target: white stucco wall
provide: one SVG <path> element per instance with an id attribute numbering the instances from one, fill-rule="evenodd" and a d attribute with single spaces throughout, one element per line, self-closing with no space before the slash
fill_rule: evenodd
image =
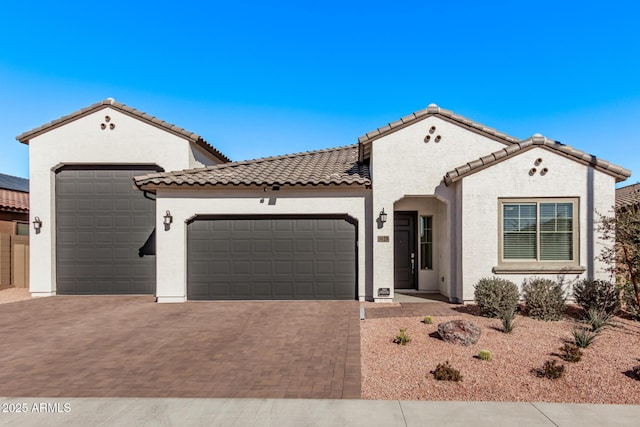
<path id="1" fill-rule="evenodd" d="M 157 165 L 167 171 L 188 168 L 199 164 L 188 141 L 179 137 L 108 107 L 32 138 L 29 142 L 30 172 L 30 210 L 31 222 L 36 215 L 43 221 L 42 231 L 37 235 L 31 228 L 30 251 L 32 261 L 30 265 L 30 290 L 34 296 L 54 295 L 56 291 L 55 226 L 55 169 L 66 164 L 104 164 Z M 101 129 L 101 123 L 106 123 L 106 129 Z M 109 116 L 111 121 L 105 122 L 105 116 Z M 111 124 L 115 125 L 114 129 L 108 128 Z"/>
<path id="2" fill-rule="evenodd" d="M 461 219 L 458 225 L 462 243 L 459 270 L 461 274 L 458 285 L 463 289 L 463 300 L 473 300 L 474 285 L 480 278 L 492 276 L 492 267 L 497 266 L 499 258 L 499 198 L 513 198 L 526 197 L 579 198 L 578 208 L 579 222 L 579 264 L 587 269 L 583 274 L 566 274 L 566 280 L 591 276 L 609 280 L 609 274 L 602 263 L 596 259 L 605 243 L 594 230 L 591 235 L 590 219 L 597 220 L 598 216 L 594 211 L 610 215 L 615 202 L 615 178 L 543 148 L 534 148 L 466 177 L 454 184 L 461 195 Z M 536 272 L 529 274 L 498 274 L 503 277 L 521 286 L 525 278 L 534 276 L 558 279 L 558 273 L 544 274 Z M 534 163 L 539 157 L 543 162 L 537 167 Z M 529 175 L 530 169 L 536 167 L 537 173 Z M 543 167 L 549 171 L 543 176 L 540 172 Z"/>
<path id="3" fill-rule="evenodd" d="M 157 234 L 156 238 L 157 284 L 157 292 L 158 302 L 182 302 L 186 300 L 187 290 L 187 221 L 196 215 L 217 214 L 227 215 L 240 214 L 246 215 L 301 214 L 346 214 L 357 220 L 358 258 L 358 299 L 363 300 L 371 291 L 370 242 L 367 230 L 371 223 L 370 199 L 371 191 L 363 189 L 324 189 L 320 188 L 296 189 L 283 187 L 277 192 L 264 192 L 260 189 L 245 190 L 241 189 L 219 190 L 215 191 L 200 189 L 163 189 L 157 191 Z M 163 216 L 168 209 L 172 213 L 173 223 L 168 231 L 164 231 Z"/>
<path id="4" fill-rule="evenodd" d="M 393 206 L 405 196 L 415 196 L 436 195 L 445 207 L 439 214 L 451 215 L 455 213 L 455 193 L 453 189 L 445 187 L 442 180 L 445 173 L 465 163 L 505 147 L 505 144 L 466 129 L 436 116 L 430 116 L 423 120 L 378 139 L 372 141 L 371 168 L 373 179 L 373 210 L 375 217 L 384 208 L 388 214 L 388 221 L 380 229 L 375 221 L 373 225 L 374 283 L 374 295 L 377 296 L 378 288 L 393 288 L 394 276 L 393 249 Z M 433 248 L 442 253 L 437 275 L 440 279 L 438 289 L 446 296 L 454 297 L 455 290 L 451 281 L 456 260 L 451 255 L 451 248 L 448 243 L 456 237 L 450 234 L 456 229 L 443 222 L 434 215 L 434 219 L 440 226 L 438 230 L 439 240 L 448 242 L 440 248 Z M 422 281 L 431 281 L 429 274 L 421 274 L 419 288 L 430 289 L 435 288 Z M 390 243 L 378 242 L 377 236 L 389 236 Z M 427 135 L 431 136 L 429 143 L 424 141 Z M 432 125 L 436 128 L 434 132 L 429 132 Z M 437 135 L 441 138 L 439 142 L 435 142 Z M 375 297 L 379 302 L 385 299 Z M 387 300 L 393 298 L 393 292 Z"/>

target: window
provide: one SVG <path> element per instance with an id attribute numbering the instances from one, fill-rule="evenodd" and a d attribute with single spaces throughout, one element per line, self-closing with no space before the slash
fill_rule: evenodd
<path id="1" fill-rule="evenodd" d="M 29 224 L 27 223 L 16 223 L 16 234 L 19 235 L 23 235 L 28 236 L 29 234 Z"/>
<path id="2" fill-rule="evenodd" d="M 506 262 L 516 261 L 531 262 L 577 263 L 577 237 L 578 232 L 576 211 L 577 207 L 577 199 L 550 200 L 541 199 L 528 201 L 508 200 L 501 200 L 502 260 Z"/>
<path id="3" fill-rule="evenodd" d="M 420 247 L 421 261 L 420 265 L 421 269 L 433 269 L 433 239 L 432 216 L 420 216 Z"/>

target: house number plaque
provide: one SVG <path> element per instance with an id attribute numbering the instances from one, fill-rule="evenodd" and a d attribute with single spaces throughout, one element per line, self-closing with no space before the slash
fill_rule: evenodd
<path id="1" fill-rule="evenodd" d="M 389 242 L 389 236 L 383 235 L 379 236 L 377 238 L 378 243 L 379 242 Z"/>

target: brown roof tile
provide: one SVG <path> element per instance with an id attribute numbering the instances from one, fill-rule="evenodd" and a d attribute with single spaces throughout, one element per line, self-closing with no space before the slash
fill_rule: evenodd
<path id="1" fill-rule="evenodd" d="M 342 147 L 238 162 L 228 163 L 202 168 L 163 173 L 155 173 L 134 177 L 135 183 L 139 188 L 152 189 L 159 186 L 179 186 L 186 185 L 213 186 L 242 185 L 246 186 L 279 185 L 371 185 L 371 179 L 368 166 L 358 162 L 358 145 Z"/>
<path id="2" fill-rule="evenodd" d="M 0 211 L 25 212 L 29 212 L 29 193 L 9 190 L 5 189 L 0 189 Z"/>
<path id="3" fill-rule="evenodd" d="M 223 162 L 229 162 L 230 159 L 208 143 L 201 136 L 169 123 L 150 115 L 118 102 L 111 98 L 109 98 L 60 118 L 21 134 L 15 138 L 24 144 L 28 144 L 30 139 L 72 121 L 92 113 L 108 107 L 143 121 L 195 143 L 216 157 Z"/>
<path id="4" fill-rule="evenodd" d="M 616 178 L 616 182 L 624 181 L 631 175 L 631 171 L 628 170 L 604 160 L 599 159 L 595 156 L 546 138 L 536 133 L 532 137 L 509 146 L 481 158 L 481 162 L 474 160 L 458 167 L 446 173 L 444 177 L 445 184 L 448 185 L 464 177 L 524 151 L 538 146 L 549 150 L 558 152 L 569 158 L 589 165 Z M 489 157 L 493 155 L 493 160 Z"/>
<path id="5" fill-rule="evenodd" d="M 616 209 L 622 208 L 627 206 L 636 205 L 640 206 L 640 183 L 634 184 L 616 189 L 616 198 L 615 205 Z"/>

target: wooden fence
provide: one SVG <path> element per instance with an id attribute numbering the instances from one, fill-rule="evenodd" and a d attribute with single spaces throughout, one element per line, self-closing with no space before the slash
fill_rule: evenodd
<path id="1" fill-rule="evenodd" d="M 25 236 L 0 233 L 0 290 L 11 287 L 24 288 L 29 288 L 29 237 Z"/>

